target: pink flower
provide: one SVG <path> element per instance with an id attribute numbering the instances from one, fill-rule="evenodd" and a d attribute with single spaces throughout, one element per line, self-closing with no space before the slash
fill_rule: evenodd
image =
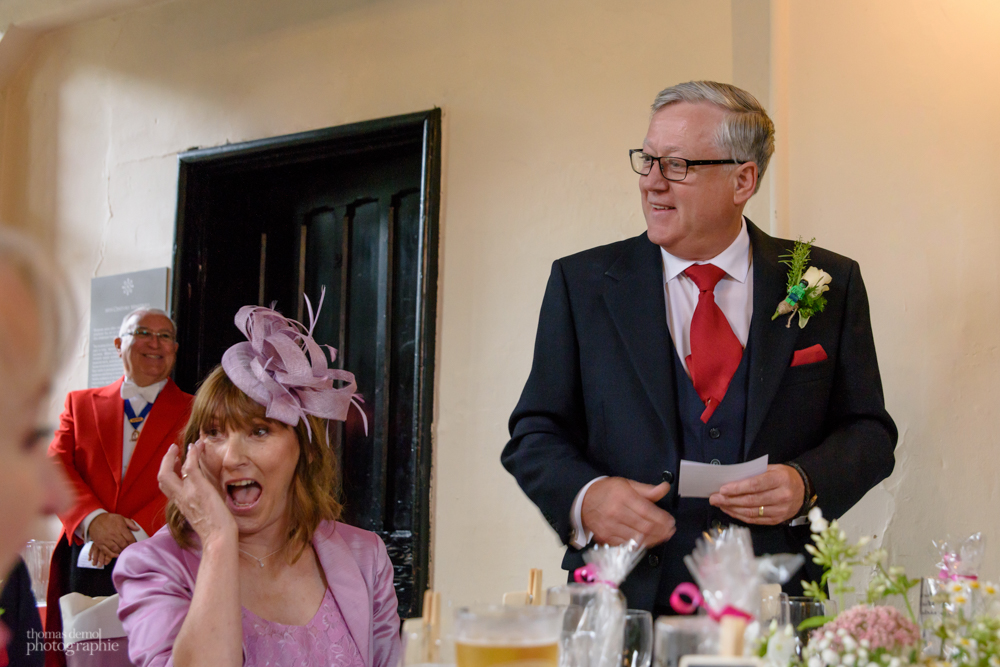
<path id="1" fill-rule="evenodd" d="M 843 629 L 857 641 L 867 640 L 870 650 L 883 649 L 895 655 L 918 645 L 920 635 L 918 627 L 895 608 L 887 606 L 858 605 L 840 614 L 832 621 L 813 633 L 813 637 L 817 639 L 832 631 L 831 645 L 839 654 L 843 649 L 842 637 L 838 634 L 838 630 Z"/>

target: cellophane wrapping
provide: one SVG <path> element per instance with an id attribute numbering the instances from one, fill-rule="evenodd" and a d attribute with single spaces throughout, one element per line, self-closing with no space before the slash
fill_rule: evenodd
<path id="1" fill-rule="evenodd" d="M 584 590 L 574 595 L 574 602 L 578 616 L 575 626 L 564 638 L 561 665 L 565 667 L 621 667 L 624 636 L 626 601 L 618 588 L 645 553 L 645 548 L 632 540 L 620 546 L 598 545 L 584 553 L 584 560 L 590 565 L 596 582 L 582 585 Z"/>
<path id="2" fill-rule="evenodd" d="M 750 532 L 746 527 L 731 526 L 707 533 L 697 541 L 695 550 L 683 560 L 701 591 L 706 605 L 717 614 L 730 607 L 755 617 L 759 614 L 760 600 L 759 587 L 762 582 L 757 561 L 754 555 Z"/>

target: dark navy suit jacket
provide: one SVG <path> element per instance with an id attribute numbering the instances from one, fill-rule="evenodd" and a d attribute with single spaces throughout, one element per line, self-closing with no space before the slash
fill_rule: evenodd
<path id="1" fill-rule="evenodd" d="M 554 262 L 541 309 L 531 372 L 509 423 L 511 437 L 502 454 L 501 461 L 567 545 L 571 535 L 570 512 L 576 493 L 598 475 L 618 476 L 657 485 L 665 469 L 677 474 L 682 453 L 671 341 L 667 325 L 661 250 L 644 235 L 582 252 Z M 893 470 L 897 430 L 885 407 L 870 322 L 869 305 L 857 262 L 814 246 L 810 263 L 832 275 L 826 309 L 800 330 L 796 320 L 786 328 L 787 318 L 770 319 L 786 292 L 787 268 L 779 259 L 792 249 L 792 242 L 771 237 L 748 222 L 754 275 L 753 312 L 747 351 L 750 355 L 743 460 L 768 454 L 771 463 L 796 462 L 809 474 L 826 518 L 839 517 Z M 670 541 L 651 550 L 622 587 L 631 608 L 653 608 L 662 567 L 683 568 L 683 553 L 672 553 Z M 752 527 L 756 553 L 800 552 L 809 538 L 809 526 Z M 821 344 L 829 358 L 821 362 L 791 367 L 794 351 Z M 569 547 L 562 566 L 570 570 L 582 564 L 581 553 Z M 677 505 L 676 487 L 659 504 L 669 511 Z"/>

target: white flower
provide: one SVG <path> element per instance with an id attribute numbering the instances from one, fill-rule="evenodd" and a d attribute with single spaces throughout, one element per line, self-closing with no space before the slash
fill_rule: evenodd
<path id="1" fill-rule="evenodd" d="M 894 657 L 890 660 L 889 665 L 889 667 L 900 667 L 901 663 L 901 661 L 898 657 Z"/>
<path id="2" fill-rule="evenodd" d="M 848 651 L 854 651 L 858 646 L 856 640 L 852 636 L 848 635 L 843 638 L 843 642 L 844 648 Z"/>
<path id="3" fill-rule="evenodd" d="M 866 545 L 871 541 L 871 537 L 870 537 L 866 535 L 861 537 L 858 541 L 857 546 L 861 547 Z"/>
<path id="4" fill-rule="evenodd" d="M 822 511 L 820 507 L 815 507 L 810 510 L 807 516 L 810 522 L 810 530 L 814 533 L 820 533 L 824 531 L 829 527 L 829 523 L 823 518 Z"/>
<path id="5" fill-rule="evenodd" d="M 808 289 L 812 290 L 813 296 L 818 296 L 830 288 L 826 286 L 832 281 L 832 276 L 826 272 L 814 266 L 809 266 L 800 279 L 807 282 Z"/>
<path id="6" fill-rule="evenodd" d="M 821 659 L 818 655 L 814 655 L 809 658 L 808 663 L 808 667 L 824 667 Z"/>
<path id="7" fill-rule="evenodd" d="M 758 641 L 761 634 L 761 629 L 758 621 L 754 621 L 746 626 L 744 633 L 744 645 L 748 646 Z"/>
<path id="8" fill-rule="evenodd" d="M 859 643 L 864 649 L 869 649 L 870 647 L 870 643 L 868 639 L 861 639 Z"/>
<path id="9" fill-rule="evenodd" d="M 850 667 L 854 665 L 856 661 L 855 655 L 848 653 L 842 657 L 841 661 L 844 666 Z"/>
<path id="10" fill-rule="evenodd" d="M 828 666 L 833 666 L 839 664 L 839 657 L 837 653 L 832 649 L 827 649 L 822 651 L 821 656 L 824 664 Z"/>
<path id="11" fill-rule="evenodd" d="M 784 631 L 774 633 L 769 640 L 765 657 L 767 662 L 773 665 L 784 667 L 790 664 L 794 655 L 796 644 L 796 639 L 791 625 L 786 625 Z"/>

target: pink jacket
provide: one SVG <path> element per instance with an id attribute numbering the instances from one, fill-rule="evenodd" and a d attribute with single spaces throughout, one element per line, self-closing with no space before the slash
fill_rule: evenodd
<path id="1" fill-rule="evenodd" d="M 120 597 L 118 615 L 128 635 L 130 660 L 139 667 L 158 667 L 172 664 L 172 646 L 186 615 L 193 593 L 201 552 L 181 549 L 165 526 L 149 539 L 130 545 L 120 555 L 112 577 Z M 373 533 L 338 522 L 322 522 L 314 533 L 313 544 L 330 589 L 343 615 L 349 631 L 367 667 L 396 667 L 400 650 L 398 605 L 393 586 L 392 564 L 381 539 Z"/>

